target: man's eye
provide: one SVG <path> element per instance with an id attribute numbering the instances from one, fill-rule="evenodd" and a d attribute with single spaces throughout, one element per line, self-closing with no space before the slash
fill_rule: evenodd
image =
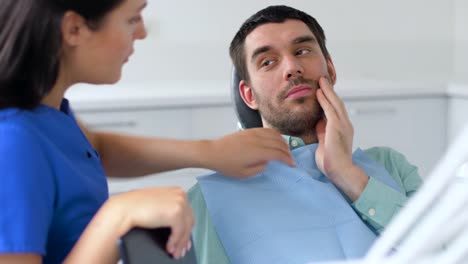
<path id="1" fill-rule="evenodd" d="M 268 66 L 272 64 L 274 61 L 272 60 L 264 60 L 261 64 L 262 67 Z"/>
<path id="2" fill-rule="evenodd" d="M 297 55 L 301 55 L 309 53 L 311 51 L 308 49 L 301 49 L 297 51 L 296 54 Z"/>

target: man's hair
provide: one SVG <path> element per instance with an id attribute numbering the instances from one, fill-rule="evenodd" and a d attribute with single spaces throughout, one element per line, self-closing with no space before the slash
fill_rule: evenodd
<path id="1" fill-rule="evenodd" d="M 30 109 L 36 107 L 50 91 L 57 80 L 60 63 L 62 43 L 61 22 L 66 11 L 73 11 L 82 16 L 91 29 L 97 30 L 101 22 L 109 12 L 126 0 L 102 0 L 98 1 L 92 0 L 0 0 L 0 7 L 0 109 L 11 107 Z"/>
<path id="2" fill-rule="evenodd" d="M 253 15 L 244 22 L 230 44 L 230 56 L 236 70 L 241 80 L 249 81 L 250 77 L 247 70 L 245 47 L 245 39 L 252 31 L 263 24 L 272 23 L 281 23 L 289 19 L 299 20 L 305 23 L 315 36 L 317 40 L 322 52 L 327 59 L 330 57 L 325 44 L 326 38 L 323 29 L 316 20 L 316 19 L 304 12 L 288 6 L 279 5 L 277 6 L 270 6 L 257 12 L 257 13 Z"/>

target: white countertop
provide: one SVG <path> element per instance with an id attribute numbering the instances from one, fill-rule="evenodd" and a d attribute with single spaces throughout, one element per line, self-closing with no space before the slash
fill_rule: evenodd
<path id="1" fill-rule="evenodd" d="M 86 85 L 80 84 L 73 87 L 67 92 L 66 96 L 72 103 L 74 110 L 85 110 L 123 108 L 159 107 L 164 108 L 177 107 L 183 105 L 189 105 L 193 106 L 202 105 L 216 105 L 230 103 L 230 96 L 227 84 L 222 82 L 202 82 L 194 84 L 186 83 L 168 83 L 125 84 L 107 85 Z"/>
<path id="2" fill-rule="evenodd" d="M 98 86 L 81 84 L 71 88 L 65 96 L 71 101 L 75 110 L 91 110 L 102 109 L 155 107 L 166 108 L 183 106 L 219 105 L 231 103 L 229 81 L 197 81 L 195 82 L 169 82 L 103 85 Z M 341 98 L 347 100 L 354 100 L 370 98 L 395 98 L 449 96 L 468 96 L 468 85 L 438 83 L 382 81 L 367 81 L 348 81 L 338 82 L 335 88 Z"/>

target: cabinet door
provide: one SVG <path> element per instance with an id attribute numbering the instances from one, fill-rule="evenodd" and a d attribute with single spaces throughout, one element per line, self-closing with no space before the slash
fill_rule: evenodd
<path id="1" fill-rule="evenodd" d="M 388 146 L 404 154 L 411 163 L 419 167 L 421 176 L 424 176 L 428 174 L 442 155 L 445 149 L 447 104 L 444 97 L 436 97 L 435 98 L 391 99 L 346 100 L 345 103 L 354 126 L 355 131 L 354 138 L 354 147 L 368 148 L 374 146 Z"/>
<path id="2" fill-rule="evenodd" d="M 212 106 L 192 108 L 190 112 L 192 133 L 191 136 L 195 139 L 210 139 L 217 138 L 224 135 L 235 132 L 237 129 L 237 117 L 232 106 L 230 105 L 221 105 L 219 106 Z"/>
<path id="3" fill-rule="evenodd" d="M 186 133 L 190 130 L 190 113 L 187 107 L 178 109 L 160 109 L 138 110 L 128 110 L 124 111 L 120 110 L 110 111 L 82 112 L 77 112 L 77 117 L 83 121 L 91 129 L 105 131 L 110 131 L 147 136 L 154 136 L 176 138 L 190 138 L 190 134 Z"/>

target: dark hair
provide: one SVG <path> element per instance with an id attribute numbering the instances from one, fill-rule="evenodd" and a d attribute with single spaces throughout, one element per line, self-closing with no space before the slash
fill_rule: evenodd
<path id="1" fill-rule="evenodd" d="M 72 10 L 84 18 L 91 29 L 97 29 L 107 13 L 121 4 L 124 0 L 0 0 L 0 23 L 1 27 L 0 36 L 0 108 L 15 107 L 30 109 L 36 107 L 50 91 L 58 78 L 62 43 L 61 24 L 65 12 Z"/>
<path id="2" fill-rule="evenodd" d="M 253 15 L 244 22 L 230 44 L 230 56 L 235 68 L 237 71 L 241 80 L 249 81 L 249 75 L 247 70 L 245 50 L 244 46 L 246 37 L 255 29 L 259 26 L 269 23 L 281 23 L 288 19 L 292 19 L 299 20 L 305 23 L 315 36 L 317 40 L 322 52 L 326 58 L 330 57 L 325 45 L 326 39 L 323 29 L 316 20 L 316 19 L 304 12 L 288 6 L 279 5 L 277 6 L 270 6 L 257 12 L 257 13 Z"/>

